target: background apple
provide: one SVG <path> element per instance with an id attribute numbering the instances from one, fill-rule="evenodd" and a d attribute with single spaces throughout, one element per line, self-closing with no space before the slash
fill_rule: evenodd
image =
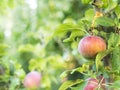
<path id="1" fill-rule="evenodd" d="M 25 87 L 30 89 L 34 89 L 40 86 L 41 76 L 41 74 L 39 72 L 35 71 L 31 71 L 31 72 L 27 74 L 24 80 L 24 85 Z"/>
<path id="2" fill-rule="evenodd" d="M 95 55 L 99 52 L 106 50 L 106 44 L 104 40 L 100 37 L 96 36 L 87 36 L 83 38 L 82 38 L 79 43 L 78 46 L 78 50 L 81 55 L 87 58 L 91 58 L 95 57 Z"/>

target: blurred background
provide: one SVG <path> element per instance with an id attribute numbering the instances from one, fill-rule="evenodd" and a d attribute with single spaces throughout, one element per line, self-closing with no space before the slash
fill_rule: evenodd
<path id="1" fill-rule="evenodd" d="M 40 90 L 58 90 L 58 89 L 62 82 L 63 82 L 68 79 L 77 78 L 77 74 L 80 79 L 83 76 L 76 73 L 76 75 L 70 75 L 66 78 L 61 79 L 60 76 L 63 71 L 68 70 L 68 71 L 81 65 L 83 63 L 79 61 L 79 58 L 82 58 L 78 55 L 77 46 L 78 42 L 63 43 L 63 39 L 64 39 L 70 35 L 70 33 L 65 34 L 64 37 L 60 35 L 54 34 L 56 30 L 57 27 L 62 23 L 70 22 L 68 23 L 74 22 L 84 16 L 84 12 L 90 7 L 92 8 L 92 6 L 87 4 L 88 5 L 83 5 L 80 0 L 1 0 L 0 3 L 0 90 L 26 90 L 26 89 L 23 85 L 23 80 L 27 73 L 33 70 L 35 70 L 39 71 L 42 75 L 42 79 L 40 87 Z"/>

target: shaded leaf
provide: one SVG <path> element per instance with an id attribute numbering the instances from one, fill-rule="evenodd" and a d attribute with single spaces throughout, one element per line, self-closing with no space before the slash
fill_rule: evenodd
<path id="1" fill-rule="evenodd" d="M 6 44 L 0 44 L 0 56 L 2 56 L 6 54 L 8 52 L 6 50 L 9 46 Z"/>
<path id="2" fill-rule="evenodd" d="M 114 25 L 114 20 L 110 18 L 106 17 L 100 17 L 95 20 L 95 21 L 97 25 L 108 26 L 114 26 L 115 24 Z"/>
<path id="3" fill-rule="evenodd" d="M 114 88 L 116 90 L 120 90 L 120 80 L 116 80 L 118 81 L 114 81 L 114 82 L 110 87 Z"/>
<path id="4" fill-rule="evenodd" d="M 111 57 L 112 56 L 111 60 L 112 70 L 115 70 L 120 71 L 120 47 L 119 46 L 117 47 L 113 50 Z"/>
<path id="5" fill-rule="evenodd" d="M 116 14 L 119 20 L 120 17 L 120 5 L 118 5 L 115 10 L 115 14 Z"/>
<path id="6" fill-rule="evenodd" d="M 30 52 L 34 50 L 34 47 L 30 44 L 26 44 L 28 45 L 23 45 L 19 46 L 18 51 L 21 52 Z"/>
<path id="7" fill-rule="evenodd" d="M 89 4 L 91 1 L 92 0 L 81 0 L 83 4 Z"/>
<path id="8" fill-rule="evenodd" d="M 72 86 L 83 82 L 84 81 L 79 79 L 75 81 L 68 81 L 64 82 L 58 90 L 66 90 L 66 89 L 71 87 Z"/>
<path id="9" fill-rule="evenodd" d="M 64 71 L 60 76 L 61 78 L 65 78 L 68 74 L 69 71 Z"/>
<path id="10" fill-rule="evenodd" d="M 111 33 L 108 41 L 108 49 L 112 47 L 113 48 L 120 45 L 120 35 L 119 34 Z"/>
<path id="11" fill-rule="evenodd" d="M 85 88 L 86 82 L 83 82 L 81 83 L 75 87 L 71 87 L 71 90 L 83 90 L 84 86 Z"/>
<path id="12" fill-rule="evenodd" d="M 75 37 L 82 36 L 86 35 L 85 34 L 83 31 L 79 30 L 76 30 L 72 31 L 72 32 L 69 38 L 68 38 L 62 41 L 65 42 L 74 41 Z"/>
<path id="13" fill-rule="evenodd" d="M 85 64 L 83 64 L 82 67 L 78 67 L 78 68 L 72 70 L 71 74 L 75 72 L 76 71 L 80 72 L 81 73 L 82 73 L 89 70 L 89 65 Z"/>
<path id="14" fill-rule="evenodd" d="M 85 13 L 85 18 L 90 21 L 92 21 L 94 16 L 94 10 L 92 9 L 88 9 Z"/>
<path id="15" fill-rule="evenodd" d="M 107 55 L 113 51 L 113 48 L 109 49 L 108 49 L 105 51 L 98 53 L 95 60 L 96 66 L 97 72 L 99 68 L 101 65 L 102 67 L 102 61 L 101 60 Z"/>
<path id="16" fill-rule="evenodd" d="M 105 12 L 108 12 L 116 7 L 118 2 L 116 1 L 118 0 L 107 0 L 106 3 L 107 4 L 108 2 L 108 5 L 105 10 Z"/>

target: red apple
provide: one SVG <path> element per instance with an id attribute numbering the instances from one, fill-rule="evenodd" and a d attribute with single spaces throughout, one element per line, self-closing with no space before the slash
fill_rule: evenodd
<path id="1" fill-rule="evenodd" d="M 104 40 L 100 37 L 96 36 L 87 36 L 83 38 L 82 38 L 79 43 L 78 46 L 78 50 L 81 55 L 87 58 L 92 58 L 96 56 L 96 54 L 102 51 L 106 50 L 106 44 Z"/>
<path id="2" fill-rule="evenodd" d="M 39 72 L 35 71 L 30 71 L 32 72 L 29 72 L 26 76 L 24 80 L 24 86 L 27 88 L 31 89 L 35 89 L 39 87 L 41 79 L 41 74 Z"/>
<path id="3" fill-rule="evenodd" d="M 85 90 L 94 90 L 98 88 L 98 83 L 97 79 L 91 78 L 89 79 L 88 80 L 87 84 L 84 89 Z"/>
<path id="4" fill-rule="evenodd" d="M 105 79 L 101 74 L 98 78 L 100 81 L 99 82 L 101 86 L 102 89 L 105 90 L 106 90 L 105 87 Z"/>
<path id="5" fill-rule="evenodd" d="M 105 82 L 104 78 L 100 79 L 90 78 L 87 80 L 87 83 L 85 87 L 84 86 L 84 90 L 96 90 L 100 89 L 101 90 L 105 90 L 105 84 L 104 86 Z"/>

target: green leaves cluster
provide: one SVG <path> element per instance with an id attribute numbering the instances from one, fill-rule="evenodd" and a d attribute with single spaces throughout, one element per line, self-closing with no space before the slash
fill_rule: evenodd
<path id="1" fill-rule="evenodd" d="M 60 90 L 68 90 L 66 89 L 70 88 L 70 90 L 78 90 L 78 89 L 82 90 L 83 89 L 85 84 L 83 84 L 84 81 L 85 83 L 85 78 L 92 77 L 97 77 L 101 75 L 102 74 L 105 78 L 109 78 L 115 81 L 113 82 L 109 82 L 107 83 L 109 88 L 119 89 L 119 85 L 118 83 L 120 79 L 119 75 L 120 75 L 120 34 L 120 25 L 119 16 L 120 18 L 119 12 L 120 6 L 117 0 L 101 0 L 100 2 L 96 3 L 95 3 L 90 0 L 82 0 L 81 2 L 86 5 L 88 4 L 92 4 L 98 6 L 102 11 L 103 16 L 94 17 L 94 13 L 93 9 L 89 9 L 85 11 L 84 16 L 78 20 L 75 21 L 71 23 L 71 22 L 64 23 L 60 25 L 58 29 L 54 32 L 56 32 L 56 35 L 62 35 L 58 38 L 65 37 L 62 39 L 64 43 L 68 43 L 73 44 L 74 42 L 78 43 L 81 38 L 87 35 L 96 35 L 102 37 L 106 42 L 107 46 L 107 50 L 106 50 L 103 52 L 98 53 L 95 58 L 91 60 L 89 59 L 84 58 L 78 54 L 74 56 L 76 56 L 80 65 L 76 68 L 71 70 L 71 74 L 74 74 L 76 71 L 83 74 L 84 76 L 85 77 L 81 79 L 82 83 L 77 84 L 76 85 L 76 81 L 69 81 L 64 82 L 60 88 Z M 62 74 L 63 77 L 67 77 L 68 74 L 67 71 Z M 88 64 L 88 68 L 85 70 L 83 67 L 83 65 L 87 66 Z M 75 50 L 71 50 L 77 52 L 77 44 Z M 93 22 L 94 20 L 94 27 L 92 27 Z M 109 83 L 111 84 L 113 85 L 109 85 Z M 68 26 L 66 25 L 69 24 Z M 65 29 L 64 27 L 65 25 Z M 80 88 L 79 87 L 80 85 Z"/>

